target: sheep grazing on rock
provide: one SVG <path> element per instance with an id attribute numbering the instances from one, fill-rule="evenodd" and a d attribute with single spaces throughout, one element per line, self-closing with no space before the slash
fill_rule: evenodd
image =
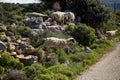
<path id="1" fill-rule="evenodd" d="M 53 15 L 52 13 L 51 18 L 55 21 L 59 22 L 60 23 L 72 22 L 75 20 L 75 16 L 74 13 L 70 12 L 64 12 L 56 11 L 58 12 L 53 12 Z M 65 21 L 66 21 L 67 22 L 65 22 Z"/>
<path id="2" fill-rule="evenodd" d="M 42 45 L 38 48 L 51 47 L 60 48 L 69 47 L 67 46 L 71 45 L 75 43 L 75 39 L 71 38 L 65 39 L 61 39 L 53 37 L 49 37 L 44 39 L 45 40 L 43 44 L 44 45 Z"/>
<path id="3" fill-rule="evenodd" d="M 51 18 L 55 21 L 59 22 L 63 22 L 64 20 L 64 12 L 60 12 L 56 11 L 58 12 L 53 12 L 53 14 L 51 14 Z"/>
<path id="4" fill-rule="evenodd" d="M 118 30 L 113 30 L 111 31 L 106 31 L 107 36 L 110 37 L 115 36 L 115 35 Z"/>

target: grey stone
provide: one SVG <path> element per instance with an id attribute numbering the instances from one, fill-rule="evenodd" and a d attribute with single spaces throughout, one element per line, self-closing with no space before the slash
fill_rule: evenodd
<path id="1" fill-rule="evenodd" d="M 25 66 L 30 65 L 38 61 L 38 57 L 36 56 L 28 55 L 30 56 L 18 55 L 16 56 Z"/>
<path id="2" fill-rule="evenodd" d="M 10 32 L 11 31 L 7 31 L 5 32 L 6 36 L 14 36 L 14 33 Z"/>
<path id="3" fill-rule="evenodd" d="M 0 50 L 5 50 L 6 49 L 6 45 L 1 41 L 0 42 Z"/>
<path id="4" fill-rule="evenodd" d="M 32 17 L 30 18 L 25 19 L 22 21 L 26 24 L 25 25 L 33 29 L 38 29 L 40 24 L 43 23 L 43 18 L 41 17 Z"/>
<path id="5" fill-rule="evenodd" d="M 87 45 L 85 48 L 85 52 L 90 53 L 92 51 Z"/>

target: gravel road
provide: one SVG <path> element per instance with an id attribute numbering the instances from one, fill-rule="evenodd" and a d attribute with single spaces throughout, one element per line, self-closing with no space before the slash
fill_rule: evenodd
<path id="1" fill-rule="evenodd" d="M 79 76 L 75 79 L 73 80 L 120 80 L 120 42 L 116 44 L 117 45 L 113 48 L 114 49 L 110 51 L 101 58 L 99 62 L 98 62 L 94 65 L 89 68 L 89 69 L 84 72 L 83 73 L 83 74 Z"/>

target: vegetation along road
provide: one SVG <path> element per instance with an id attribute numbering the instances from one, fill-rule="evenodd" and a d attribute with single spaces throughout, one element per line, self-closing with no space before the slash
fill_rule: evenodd
<path id="1" fill-rule="evenodd" d="M 119 42 L 114 49 L 115 50 L 113 50 L 109 52 L 105 55 L 103 57 L 100 61 L 91 67 L 81 75 L 76 78 L 75 80 L 120 80 L 120 42 Z"/>

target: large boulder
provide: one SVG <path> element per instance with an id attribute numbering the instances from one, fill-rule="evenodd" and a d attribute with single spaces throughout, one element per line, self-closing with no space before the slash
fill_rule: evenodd
<path id="1" fill-rule="evenodd" d="M 30 18 L 24 19 L 23 21 L 25 25 L 33 29 L 38 29 L 40 24 L 41 26 L 43 23 L 43 18 L 41 17 L 32 17 Z"/>

